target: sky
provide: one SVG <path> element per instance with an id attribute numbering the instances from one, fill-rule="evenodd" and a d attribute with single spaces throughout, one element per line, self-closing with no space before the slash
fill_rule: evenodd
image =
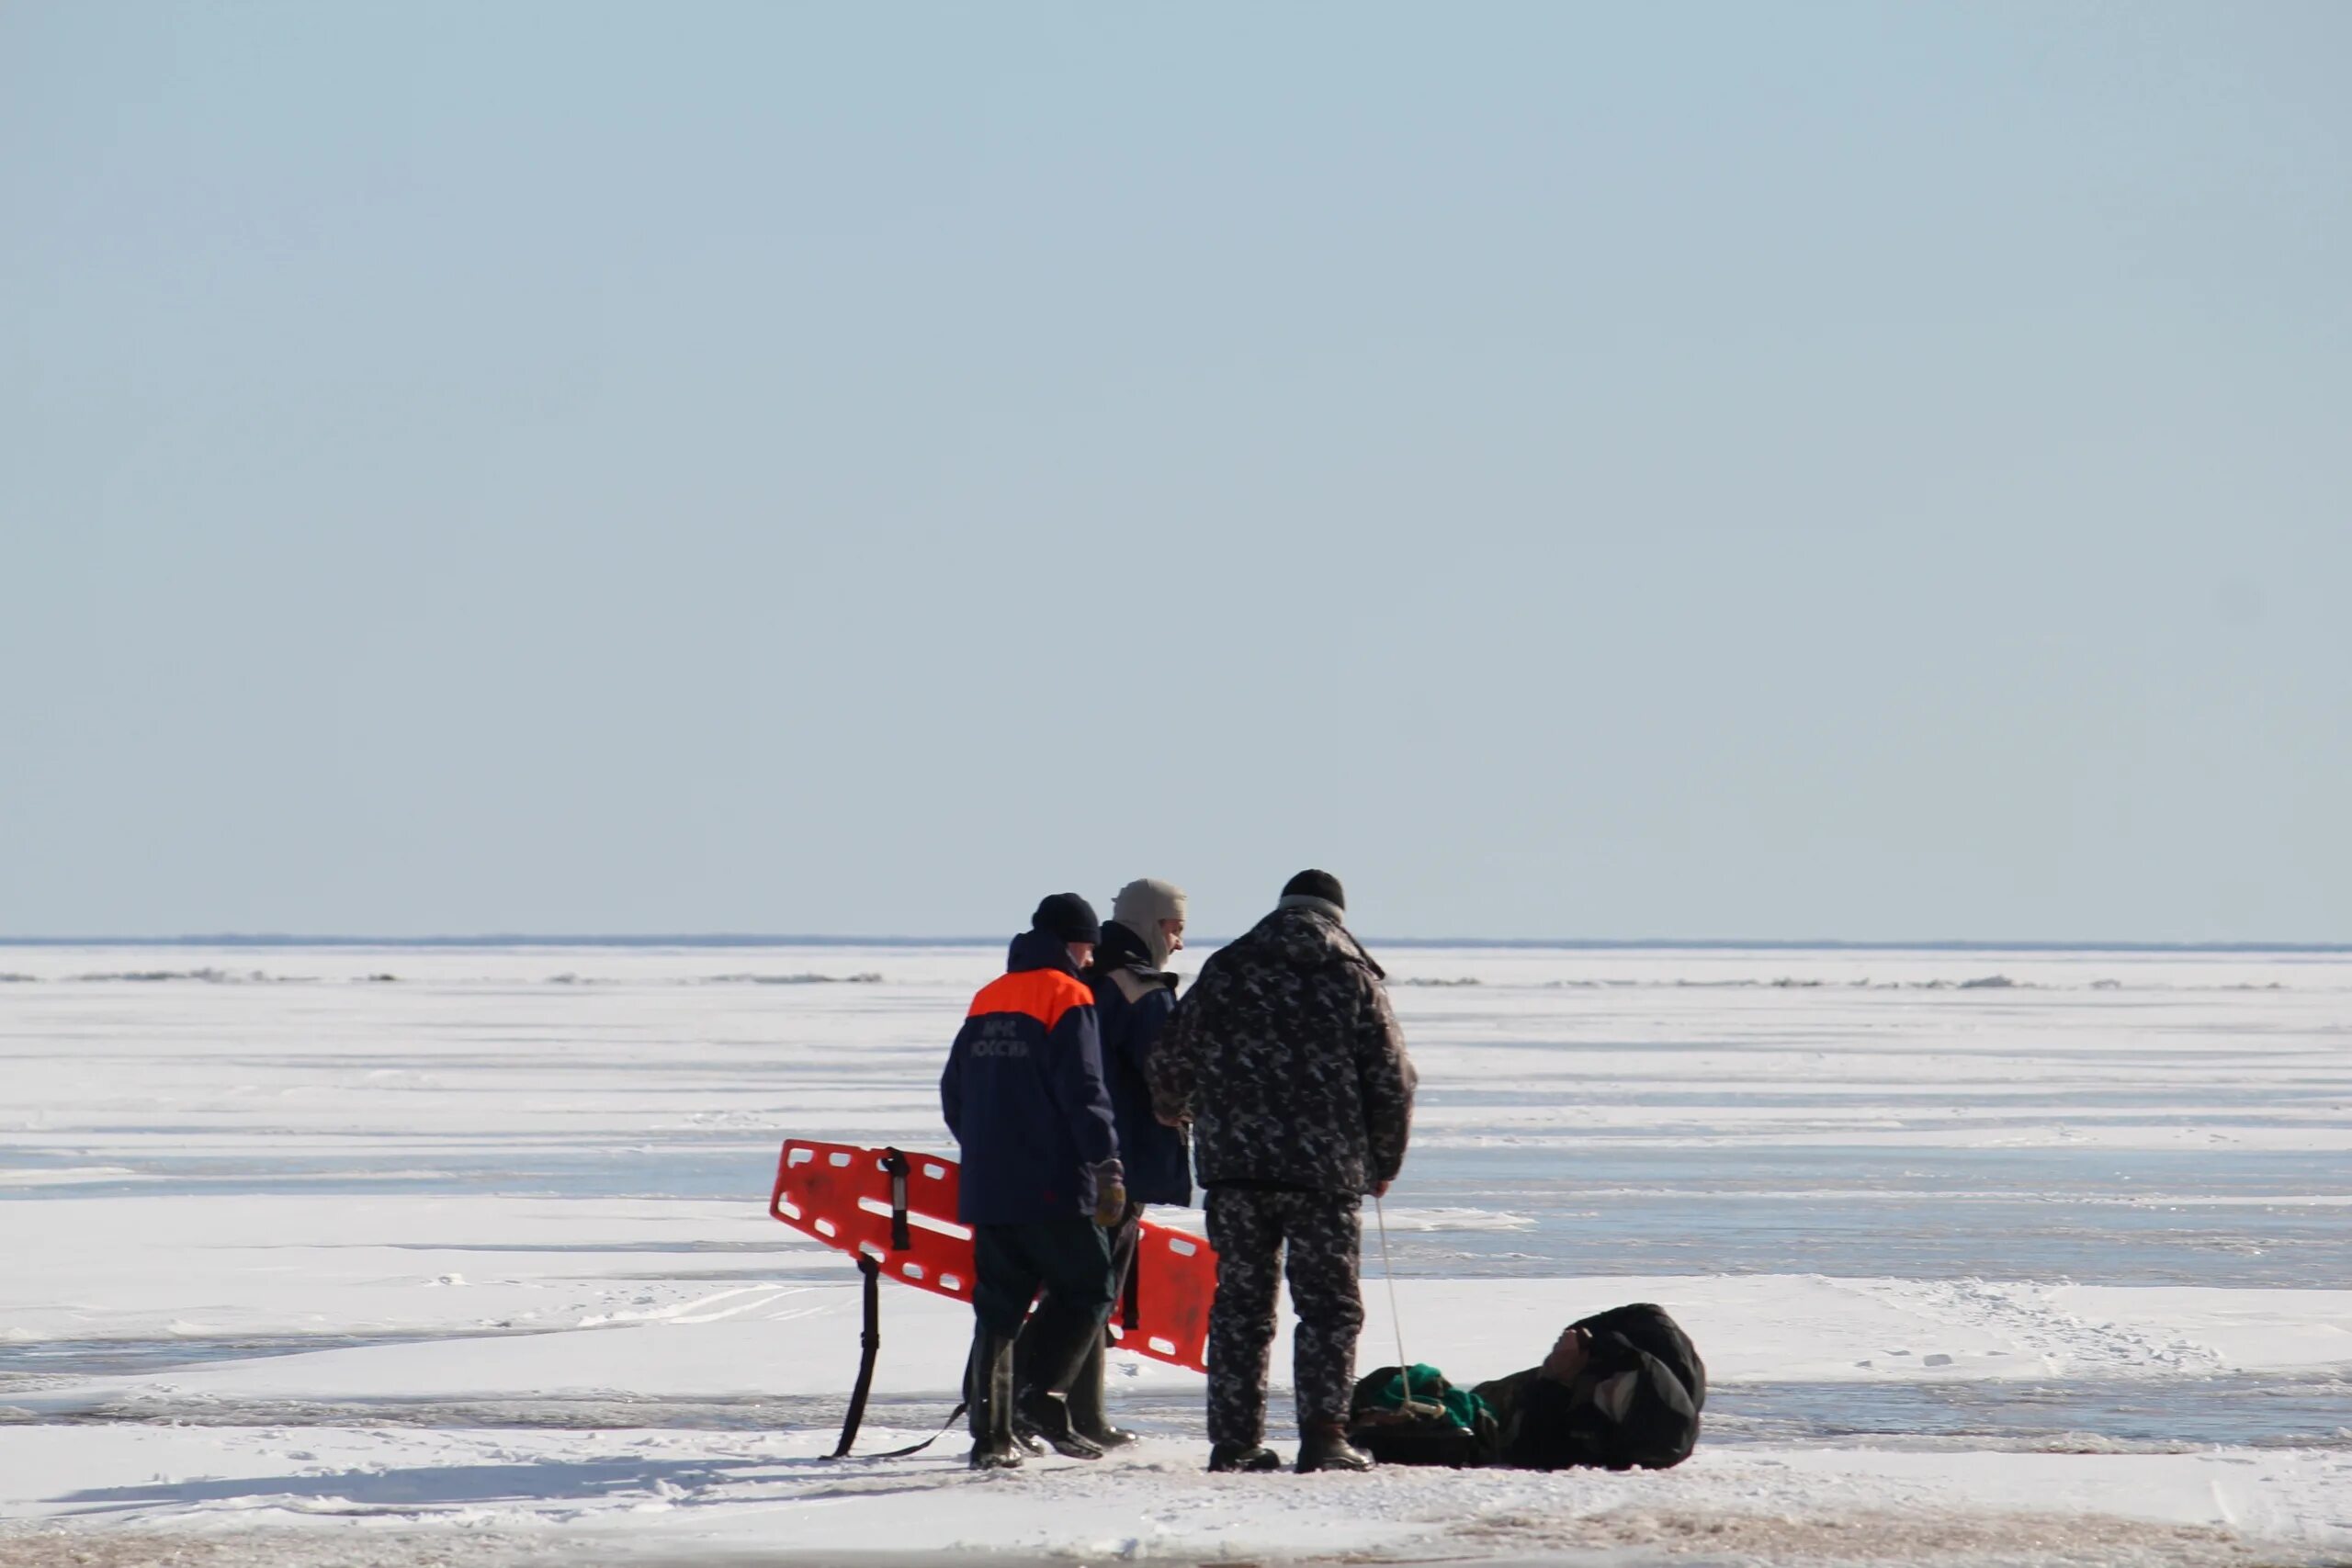
<path id="1" fill-rule="evenodd" d="M 1163 875 L 1190 889 L 1196 931 L 1242 930 L 1303 865 L 1341 875 L 1358 930 L 1394 936 L 2352 942 L 2352 6 L 2281 4 L 948 6 L 8 3 L 0 32 L 0 934 L 1004 933 L 1046 893 Z"/>

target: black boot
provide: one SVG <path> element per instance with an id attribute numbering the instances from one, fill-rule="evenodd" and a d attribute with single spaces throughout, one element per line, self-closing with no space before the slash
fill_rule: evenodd
<path id="1" fill-rule="evenodd" d="M 1022 1465 L 1022 1453 L 1012 1436 L 1013 1405 L 1012 1344 L 982 1326 L 977 1329 L 967 1378 L 969 1429 L 974 1440 L 968 1461 L 973 1469 L 1012 1469 Z"/>
<path id="2" fill-rule="evenodd" d="M 1062 1456 L 1078 1459 L 1101 1459 L 1104 1453 L 1102 1448 L 1078 1432 L 1072 1425 L 1069 1408 L 1063 1397 L 1039 1386 L 1022 1390 L 1015 1405 L 1018 1420 Z"/>
<path id="3" fill-rule="evenodd" d="M 1104 1345 L 1099 1337 L 1093 1347 L 1081 1360 L 1070 1384 L 1066 1401 L 1072 1430 L 1104 1451 L 1134 1442 L 1137 1435 L 1112 1426 L 1104 1407 Z"/>
<path id="4" fill-rule="evenodd" d="M 1275 1451 L 1264 1446 L 1230 1442 L 1217 1444 L 1212 1450 L 1207 1467 L 1211 1472 L 1261 1472 L 1280 1470 L 1283 1461 Z"/>
<path id="5" fill-rule="evenodd" d="M 1017 1377 L 1016 1421 L 1067 1458 L 1091 1459 L 1102 1458 L 1102 1449 L 1073 1428 L 1070 1409 L 1059 1390 L 1069 1387 L 1071 1375 L 1091 1345 L 1099 1345 L 1102 1332 L 1102 1318 L 1067 1312 L 1049 1292 L 1036 1314 L 1030 1318 L 1020 1337 L 1022 1371 Z"/>
<path id="6" fill-rule="evenodd" d="M 1369 1471 L 1375 1464 L 1372 1458 L 1348 1442 L 1344 1424 L 1329 1421 L 1302 1429 L 1300 1450 L 1295 1468 L 1301 1474 L 1323 1471 Z"/>
<path id="7" fill-rule="evenodd" d="M 1014 1441 L 1023 1452 L 1032 1457 L 1041 1456 L 1049 1451 L 1035 1427 L 1023 1415 L 1016 1398 L 1012 1413 L 1012 1434 Z M 1026 1387 L 1034 1379 L 1034 1359 L 1031 1349 L 1033 1341 L 1024 1325 L 1024 1331 L 1013 1341 L 1013 1385 L 1016 1390 Z"/>

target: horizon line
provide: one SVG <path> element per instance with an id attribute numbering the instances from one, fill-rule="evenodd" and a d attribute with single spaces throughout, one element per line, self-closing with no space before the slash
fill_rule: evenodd
<path id="1" fill-rule="evenodd" d="M 232 932 L 164 936 L 0 936 L 0 948 L 144 947 L 465 949 L 469 948 L 709 948 L 721 949 L 841 947 L 955 948 L 996 945 L 1004 936 L 947 936 L 717 933 L 607 934 L 481 933 L 409 936 Z M 1573 951 L 1976 952 L 2250 953 L 2318 954 L 2352 953 L 2352 942 L 2009 939 L 1669 938 L 1384 937 L 1362 936 L 1367 944 L 1395 948 L 1478 948 Z M 1230 935 L 1196 938 L 1202 946 L 1219 946 L 1234 939 Z"/>

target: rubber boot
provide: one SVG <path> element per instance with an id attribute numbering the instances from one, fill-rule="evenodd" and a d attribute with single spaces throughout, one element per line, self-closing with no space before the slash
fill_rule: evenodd
<path id="1" fill-rule="evenodd" d="M 1034 1340 L 1025 1325 L 1023 1330 L 1014 1342 L 1012 1363 L 1013 1371 L 1013 1385 L 1016 1390 L 1025 1388 L 1034 1379 Z M 1050 1451 L 1036 1429 L 1023 1415 L 1016 1398 L 1012 1416 L 1012 1436 L 1016 1444 L 1029 1456 L 1039 1457 Z"/>
<path id="2" fill-rule="evenodd" d="M 1104 1451 L 1136 1441 L 1136 1434 L 1112 1426 L 1104 1407 L 1104 1378 L 1105 1347 L 1101 1337 L 1080 1362 L 1071 1382 L 1066 1401 L 1072 1430 Z"/>
<path id="3" fill-rule="evenodd" d="M 1261 1445 L 1249 1445 L 1238 1443 L 1221 1443 L 1213 1448 L 1206 1468 L 1213 1472 L 1263 1472 L 1280 1470 L 1283 1462 L 1278 1453 Z"/>
<path id="4" fill-rule="evenodd" d="M 1375 1464 L 1372 1457 L 1348 1443 L 1344 1423 L 1327 1422 L 1302 1428 L 1300 1449 L 1295 1466 L 1296 1472 L 1303 1474 L 1324 1471 L 1369 1471 Z"/>
<path id="5" fill-rule="evenodd" d="M 1067 1378 L 1091 1343 L 1100 1344 L 1102 1322 L 1055 1312 L 1049 1296 L 1047 1305 L 1029 1320 L 1021 1337 L 1029 1350 L 1015 1402 L 1016 1419 L 1066 1458 L 1101 1459 L 1103 1450 L 1073 1428 L 1069 1406 L 1054 1384 L 1057 1376 Z"/>
<path id="6" fill-rule="evenodd" d="M 1063 1457 L 1092 1460 L 1103 1457 L 1103 1449 L 1078 1432 L 1071 1424 L 1070 1413 L 1064 1397 L 1041 1387 L 1033 1387 L 1019 1393 L 1015 1404 L 1019 1419 Z"/>
<path id="7" fill-rule="evenodd" d="M 1012 1342 L 980 1326 L 976 1331 L 968 1377 L 969 1430 L 975 1441 L 968 1459 L 971 1468 L 981 1470 L 1019 1468 L 1023 1461 L 1021 1450 L 1014 1441 L 1012 1426 L 1014 1402 Z"/>

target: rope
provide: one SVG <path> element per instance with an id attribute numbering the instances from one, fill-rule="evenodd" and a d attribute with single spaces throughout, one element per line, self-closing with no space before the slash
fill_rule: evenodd
<path id="1" fill-rule="evenodd" d="M 1398 1309 L 1385 1220 L 1385 1207 L 1381 1196 L 1375 1192 L 1375 1212 L 1381 1247 L 1382 1266 L 1391 1308 L 1392 1325 L 1396 1334 L 1399 1382 L 1403 1396 L 1402 1409 L 1406 1415 L 1443 1415 L 1443 1405 L 1434 1403 L 1424 1404 L 1414 1399 L 1410 1378 L 1411 1362 L 1406 1355 L 1402 1335 L 1401 1314 Z"/>

